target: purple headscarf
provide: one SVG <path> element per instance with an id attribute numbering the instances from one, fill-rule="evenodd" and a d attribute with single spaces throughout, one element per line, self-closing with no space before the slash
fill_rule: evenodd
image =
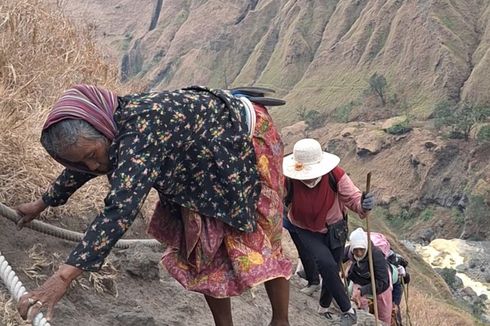
<path id="1" fill-rule="evenodd" d="M 116 134 L 116 126 L 113 117 L 114 112 L 117 107 L 117 97 L 114 93 L 99 87 L 91 85 L 79 84 L 67 90 L 63 94 L 54 105 L 42 129 L 45 130 L 56 123 L 66 119 L 80 119 L 85 121 L 92 125 L 95 129 L 112 141 Z"/>

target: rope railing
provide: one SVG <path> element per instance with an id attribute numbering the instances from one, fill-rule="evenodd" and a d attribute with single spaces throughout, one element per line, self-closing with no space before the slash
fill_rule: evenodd
<path id="1" fill-rule="evenodd" d="M 16 275 L 16 274 L 12 269 L 5 257 L 4 257 L 0 251 L 0 277 L 6 286 L 14 300 L 18 302 L 22 296 L 27 292 L 25 288 L 22 283 Z M 36 315 L 32 321 L 32 326 L 51 326 L 42 313 L 41 312 Z"/>
<path id="2" fill-rule="evenodd" d="M 16 302 L 27 292 L 25 288 L 5 258 L 0 251 L 0 277 Z M 61 239 L 73 242 L 80 242 L 83 238 L 84 234 L 55 226 L 36 220 L 32 220 L 26 227 L 39 232 Z M 161 245 L 161 243 L 153 239 L 121 239 L 115 244 L 114 248 L 126 249 L 139 244 L 150 247 L 157 247 Z M 16 224 L 21 217 L 16 211 L 1 203 L 0 204 L 0 214 Z M 32 326 L 50 326 L 50 324 L 43 315 L 42 313 L 38 313 L 34 318 L 32 322 Z"/>
<path id="3" fill-rule="evenodd" d="M 85 234 L 65 229 L 36 220 L 34 220 L 25 226 L 39 232 L 65 240 L 73 242 L 80 242 L 83 238 Z M 162 245 L 159 241 L 152 239 L 121 239 L 115 244 L 114 248 L 125 249 L 138 245 L 141 245 L 151 247 L 158 247 Z M 0 203 L 0 215 L 4 216 L 15 224 L 21 217 L 16 211 Z"/>

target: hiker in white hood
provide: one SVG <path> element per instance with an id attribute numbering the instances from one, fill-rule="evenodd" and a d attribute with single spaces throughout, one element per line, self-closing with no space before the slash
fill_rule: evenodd
<path id="1" fill-rule="evenodd" d="M 362 228 L 358 228 L 351 233 L 349 237 L 349 245 L 346 249 L 347 253 L 346 260 L 350 259 L 352 263 L 348 273 L 348 279 L 353 282 L 353 287 L 351 299 L 357 304 L 358 308 L 368 310 L 369 306 L 369 301 L 373 294 L 371 282 L 371 276 L 369 268 L 368 253 L 368 241 L 366 232 Z M 376 285 L 376 295 L 379 318 L 385 325 L 391 325 L 392 299 L 392 285 L 389 265 L 382 250 L 371 243 L 375 283 Z"/>

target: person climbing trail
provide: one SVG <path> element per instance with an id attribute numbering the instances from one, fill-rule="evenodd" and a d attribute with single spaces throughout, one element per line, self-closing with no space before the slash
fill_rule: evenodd
<path id="1" fill-rule="evenodd" d="M 374 206 L 374 197 L 372 193 L 362 194 L 342 168 L 338 166 L 340 159 L 335 155 L 323 151 L 319 142 L 313 139 L 306 138 L 295 143 L 292 154 L 284 158 L 283 165 L 284 174 L 287 178 L 287 193 L 285 201 L 288 206 L 287 218 L 301 246 L 296 245 L 306 273 L 311 278 L 309 286 L 319 286 L 318 273 L 322 278 L 319 312 L 331 319 L 329 308 L 334 298 L 341 311 L 341 326 L 349 326 L 357 323 L 357 315 L 350 302 L 339 275 L 340 266 L 348 233 L 346 208 L 358 213 L 361 218 L 365 217 Z M 335 181 L 335 190 L 332 186 L 332 177 Z"/>
<path id="2" fill-rule="evenodd" d="M 36 201 L 19 205 L 18 212 L 23 216 L 19 223 L 20 227 L 33 220 L 47 207 L 63 205 L 75 191 L 91 179 L 101 175 L 109 177 L 110 189 L 105 199 L 105 206 L 88 227 L 83 240 L 75 247 L 64 264 L 38 288 L 25 294 L 17 305 L 22 318 L 30 320 L 41 310 L 46 309 L 48 320 L 53 318 L 55 304 L 64 296 L 72 281 L 85 271 L 98 271 L 115 244 L 131 226 L 151 188 L 157 189 L 159 199 L 148 227 L 148 232 L 167 246 L 161 262 L 171 275 L 187 289 L 204 294 L 217 326 L 233 325 L 230 298 L 264 282 L 272 307 L 271 326 L 288 326 L 289 279 L 292 265 L 283 255 L 281 243 L 284 181 L 282 171 L 283 145 L 266 107 L 250 100 L 242 93 L 255 92 L 245 89 L 233 92 L 194 86 L 179 90 L 119 96 L 108 90 L 93 85 L 77 85 L 65 92 L 52 107 L 42 130 L 41 143 L 48 153 L 65 168 L 48 190 Z"/>

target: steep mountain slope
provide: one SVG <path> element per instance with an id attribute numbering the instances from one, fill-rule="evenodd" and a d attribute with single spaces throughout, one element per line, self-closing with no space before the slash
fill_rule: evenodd
<path id="1" fill-rule="evenodd" d="M 141 78 L 148 81 L 150 87 L 159 89 L 176 87 L 191 84 L 205 84 L 215 86 L 253 84 L 273 87 L 288 99 L 288 107 L 278 115 L 283 123 L 293 122 L 299 105 L 326 112 L 359 97 L 367 86 L 366 81 L 374 71 L 385 75 L 391 87 L 390 92 L 421 119 L 429 115 L 435 102 L 444 99 L 466 99 L 476 103 L 490 104 L 488 89 L 490 30 L 490 4 L 483 0 L 361 0 L 307 0 L 191 1 L 151 1 L 89 0 L 84 2 L 64 0 L 63 7 L 69 15 L 91 23 L 95 27 L 100 40 L 111 47 L 121 64 L 121 72 L 124 78 Z"/>
<path id="2" fill-rule="evenodd" d="M 38 0 L 6 0 L 0 2 L 0 109 L 0 201 L 12 207 L 38 197 L 59 172 L 61 167 L 49 157 L 39 144 L 40 129 L 50 107 L 61 90 L 80 82 L 93 83 L 122 92 L 127 91 L 115 80 L 116 69 L 102 60 L 92 40 L 85 29 L 75 27 L 59 12 L 51 10 Z M 81 325 L 101 326 L 170 325 L 213 325 L 213 319 L 202 295 L 185 291 L 178 283 L 157 267 L 163 249 L 134 248 L 127 251 L 115 250 L 100 273 L 85 273 L 72 287 L 58 305 L 52 325 L 76 326 Z M 4 217 L 0 217 L 0 250 L 27 288 L 33 289 L 41 284 L 67 256 L 74 244 L 26 229 L 20 231 Z M 85 186 L 62 208 L 48 209 L 41 218 L 64 228 L 83 231 L 96 213 L 107 190 L 103 179 Z M 249 292 L 232 300 L 236 325 L 267 325 L 272 313 L 264 288 L 260 286 L 252 299 Z M 300 281 L 292 279 L 290 317 L 293 325 L 322 325 L 327 320 L 316 312 L 318 298 L 309 297 L 299 292 Z M 4 285 L 0 281 L 0 326 L 12 326 L 27 325 L 21 321 Z M 133 238 L 145 237 L 145 225 L 139 217 L 127 235 Z M 373 325 L 373 317 L 361 312 L 359 325 Z M 338 324 L 338 317 L 332 324 Z M 152 207 L 155 201 L 149 200 Z"/>
<path id="3" fill-rule="evenodd" d="M 364 77 L 358 77 L 358 88 L 342 73 L 348 70 L 340 58 L 333 64 L 317 62 L 316 68 L 312 67 L 335 12 L 344 7 L 346 26 L 338 35 L 346 35 L 370 6 L 385 4 L 378 1 L 248 1 L 136 1 L 88 0 L 83 2 L 57 1 L 69 15 L 81 18 L 106 46 L 106 51 L 119 58 L 121 69 L 129 79 L 147 78 L 151 87 L 172 87 L 196 82 L 215 85 L 255 83 L 280 87 L 283 95 L 289 94 L 292 105 L 276 114 L 277 118 L 289 111 L 284 121 L 294 117 L 300 87 L 312 76 L 324 83 L 319 70 L 323 68 L 326 79 L 330 70 L 339 73 L 338 86 L 323 90 L 314 83 L 304 86 L 303 97 L 312 103 L 325 103 L 338 97 L 339 103 L 350 100 L 364 89 Z M 0 107 L 2 132 L 0 136 L 0 200 L 12 206 L 35 197 L 60 169 L 38 146 L 39 129 L 47 110 L 61 90 L 71 84 L 82 81 L 112 87 L 122 94 L 129 90 L 115 83 L 113 69 L 101 60 L 92 42 L 87 40 L 85 31 L 75 29 L 59 14 L 53 14 L 38 0 L 6 1 L 0 2 L 0 39 L 4 45 L 0 53 Z M 415 130 L 410 134 L 397 137 L 382 132 L 379 121 L 372 123 L 333 124 L 313 132 L 299 128 L 287 141 L 289 150 L 294 140 L 308 133 L 343 158 L 342 163 L 361 186 L 367 170 L 374 170 L 373 186 L 383 205 L 400 199 L 402 210 L 428 198 L 439 205 L 454 204 L 462 194 L 468 171 L 477 175 L 467 187 L 489 191 L 488 147 L 473 151 L 474 146 L 458 141 L 450 145 L 425 130 Z M 87 277 L 71 291 L 58 310 L 59 324 L 122 325 L 151 324 L 151 316 L 157 325 L 212 325 L 212 320 L 200 296 L 185 292 L 164 274 L 158 279 L 142 280 L 149 275 L 137 271 L 142 267 L 154 270 L 159 253 L 145 252 L 143 259 L 130 251 L 113 255 L 119 275 L 108 275 L 107 283 L 121 283 L 118 297 L 94 291 L 94 287 L 103 275 L 95 275 L 91 282 Z M 415 325 L 424 325 L 429 318 L 435 324 L 469 325 L 473 322 L 467 315 L 455 309 L 442 280 L 426 265 L 412 255 L 411 262 L 418 272 L 410 301 Z M 40 266 L 23 252 L 41 242 L 47 245 L 39 250 L 45 256 L 63 259 L 73 245 L 25 230 L 19 233 L 2 218 L 0 222 L 0 248 L 31 289 L 49 273 L 55 264 L 49 261 Z M 92 183 L 65 207 L 51 210 L 43 218 L 72 229 L 84 230 L 100 203 L 92 194 L 105 192 L 104 184 Z M 259 290 L 257 299 L 251 300 L 246 296 L 234 300 L 239 325 L 266 324 L 270 312 L 264 290 Z M 316 300 L 298 293 L 298 282 L 294 279 L 291 302 L 291 320 L 294 325 L 321 325 L 326 322 L 316 314 Z M 373 71 L 381 67 L 383 63 L 366 61 L 358 71 L 366 77 Z M 144 231 L 140 218 L 128 236 L 143 237 Z M 411 5 L 421 10 L 423 2 L 404 1 L 400 7 Z M 0 310 L 0 317 L 18 326 L 8 315 L 8 310 Z M 483 3 L 476 3 L 483 18 L 488 14 Z M 474 53 L 483 56 L 485 48 L 483 40 Z M 424 8 L 428 10 L 444 2 L 430 2 Z M 294 255 L 290 242 L 285 241 L 287 253 Z M 451 3 L 448 10 L 465 11 Z M 483 78 L 486 65 L 482 65 L 478 78 Z M 477 14 L 471 10 L 462 21 Z M 464 171 L 453 178 L 453 169 Z M 63 220 L 52 220 L 53 216 L 64 216 Z M 363 325 L 372 323 L 369 318 L 363 319 Z M 7 307 L 1 295 L 0 305 Z M 454 82 L 447 78 L 448 85 Z"/>
<path id="4" fill-rule="evenodd" d="M 372 153 L 360 160 L 355 152 L 352 156 L 350 170 L 355 174 L 368 170 L 379 171 L 386 183 L 379 194 L 386 205 L 402 207 L 390 213 L 396 215 L 405 210 L 417 215 L 429 206 L 445 207 L 445 216 L 468 196 L 472 195 L 477 184 L 483 189 L 481 196 L 485 197 L 489 188 L 488 162 L 490 157 L 486 148 L 474 143 L 448 142 L 438 136 L 429 123 L 421 122 L 406 140 L 391 144 L 386 139 L 392 137 L 381 130 L 382 118 L 402 111 L 410 116 L 414 124 L 430 115 L 435 104 L 442 100 L 469 101 L 475 104 L 489 104 L 490 65 L 486 63 L 490 45 L 490 5 L 488 1 L 472 0 L 468 1 L 448 0 L 417 1 L 383 0 L 307 1 L 263 0 L 222 2 L 217 0 L 199 1 L 138 1 L 90 0 L 82 2 L 66 0 L 61 7 L 69 16 L 90 24 L 99 42 L 119 60 L 123 79 L 147 82 L 149 88 L 159 89 L 193 84 L 228 85 L 263 85 L 275 88 L 288 102 L 288 106 L 271 109 L 277 122 L 284 124 L 296 120 L 299 107 L 330 113 L 346 103 L 354 107 L 356 120 L 365 121 L 375 120 L 376 128 L 358 128 L 359 136 L 390 150 Z M 389 87 L 387 96 L 389 104 L 384 108 L 365 100 L 362 94 L 367 87 L 367 80 L 374 71 L 387 77 Z M 339 138 L 330 120 L 328 127 L 317 131 L 315 136 L 325 141 Z M 435 233 L 456 236 L 462 233 L 460 226 L 450 226 Z M 431 141 L 435 147 L 425 148 L 422 142 Z M 392 171 L 383 165 L 396 167 Z M 304 136 L 304 129 L 297 136 Z"/>

